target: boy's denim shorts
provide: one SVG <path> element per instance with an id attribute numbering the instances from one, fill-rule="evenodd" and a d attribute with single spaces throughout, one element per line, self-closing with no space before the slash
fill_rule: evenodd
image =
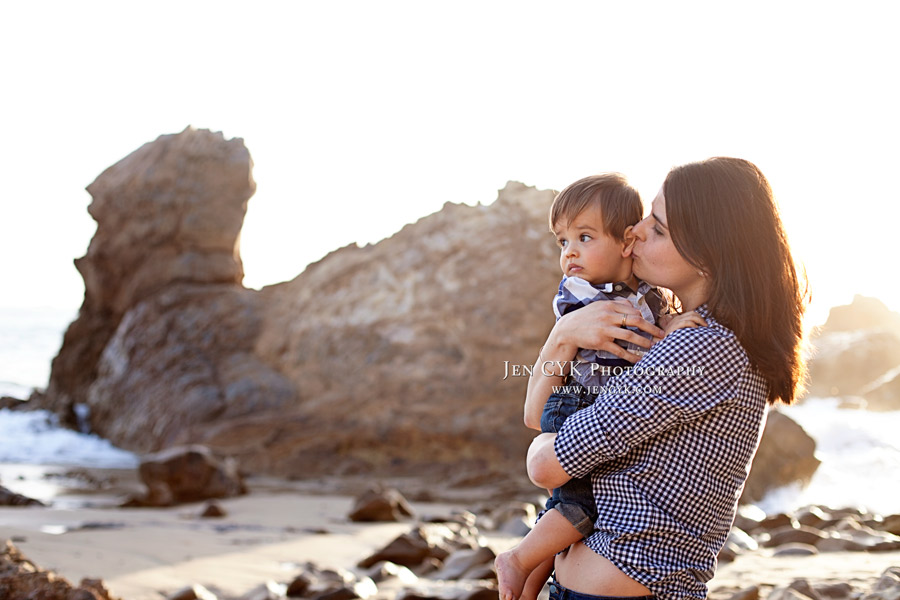
<path id="1" fill-rule="evenodd" d="M 552 496 L 546 501 L 545 510 L 556 509 L 585 537 L 591 536 L 597 516 L 596 503 L 590 476 L 582 478 L 572 479 L 561 487 L 553 490 Z M 592 405 L 595 397 L 582 387 L 574 392 L 552 394 L 545 405 L 541 418 L 541 431 L 545 433 L 557 433 L 567 417 L 579 410 Z"/>

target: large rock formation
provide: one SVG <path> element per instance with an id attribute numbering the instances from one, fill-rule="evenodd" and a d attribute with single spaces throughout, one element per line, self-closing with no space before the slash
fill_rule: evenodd
<path id="1" fill-rule="evenodd" d="M 68 327 L 61 350 L 53 362 L 45 403 L 70 422 L 74 422 L 73 406 L 87 403 L 88 390 L 97 378 L 100 358 L 126 312 L 142 301 L 174 284 L 185 283 L 226 285 L 240 291 L 243 272 L 237 243 L 248 200 L 255 190 L 249 154 L 241 139 L 226 141 L 221 134 L 189 128 L 179 134 L 162 136 L 152 143 L 148 143 L 103 172 L 87 189 L 93 199 L 88 211 L 99 225 L 85 256 L 74 261 L 85 282 L 85 298 L 76 320 Z"/>
<path id="2" fill-rule="evenodd" d="M 808 483 L 819 466 L 820 462 L 814 455 L 816 445 L 814 440 L 795 422 L 786 415 L 776 410 L 771 410 L 768 415 L 765 429 L 742 495 L 742 502 L 749 503 L 761 500 L 767 492 L 775 488 L 795 483 L 803 485 Z"/>
<path id="3" fill-rule="evenodd" d="M 491 206 L 448 205 L 376 245 L 343 247 L 310 266 L 294 280 L 255 291 L 243 289 L 237 241 L 247 201 L 253 191 L 250 156 L 240 140 L 227 141 L 219 134 L 189 129 L 178 135 L 161 137 L 107 170 L 88 189 L 95 198 L 89 209 L 99 225 L 86 257 L 77 261 L 88 291 L 78 319 L 70 326 L 44 398 L 34 402 L 66 415 L 77 405 L 89 408 L 89 427 L 124 448 L 148 453 L 178 445 L 202 444 L 237 459 L 244 472 L 306 477 L 327 474 L 427 474 L 449 481 L 473 480 L 471 474 L 503 473 L 524 480 L 524 452 L 533 434 L 521 424 L 526 377 L 504 378 L 508 365 L 531 365 L 553 322 L 549 304 L 558 283 L 557 252 L 545 221 L 553 193 L 510 182 Z"/>
<path id="4" fill-rule="evenodd" d="M 851 396 L 868 394 L 887 373 L 900 366 L 900 314 L 889 310 L 880 300 L 856 295 L 851 305 L 833 307 L 825 324 L 812 340 L 814 352 L 809 364 L 810 380 L 807 391 L 808 396 Z M 890 397 L 882 398 L 883 394 L 871 397 L 873 407 L 877 405 L 885 409 L 892 405 Z"/>

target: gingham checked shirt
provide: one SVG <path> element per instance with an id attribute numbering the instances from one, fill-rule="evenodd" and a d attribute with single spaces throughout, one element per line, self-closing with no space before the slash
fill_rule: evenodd
<path id="1" fill-rule="evenodd" d="M 631 290 L 625 282 L 611 283 L 595 286 L 580 277 L 563 276 L 556 295 L 553 300 L 553 308 L 557 321 L 562 316 L 596 301 L 608 301 L 620 298 L 627 300 L 640 311 L 642 318 L 655 325 L 660 315 L 667 311 L 667 303 L 657 289 L 644 282 L 640 281 L 636 292 Z M 606 383 L 610 376 L 604 374 L 605 371 L 590 365 L 595 364 L 599 367 L 630 366 L 628 362 L 607 351 L 579 348 L 575 358 L 578 364 L 571 374 L 572 379 L 591 391 Z M 631 342 L 616 341 L 631 353 L 641 356 L 646 353 L 646 349 Z M 628 327 L 628 329 L 648 339 L 650 334 L 635 327 Z"/>
<path id="2" fill-rule="evenodd" d="M 714 574 L 717 554 L 725 542 L 765 422 L 767 385 L 732 332 L 717 322 L 703 304 L 696 311 L 707 320 L 708 327 L 678 329 L 659 342 L 635 365 L 634 371 L 610 379 L 606 385 L 618 387 L 601 394 L 593 405 L 569 416 L 555 440 L 555 453 L 565 472 L 573 477 L 591 476 L 599 514 L 593 534 L 583 542 L 662 599 L 706 598 L 708 581 Z"/>

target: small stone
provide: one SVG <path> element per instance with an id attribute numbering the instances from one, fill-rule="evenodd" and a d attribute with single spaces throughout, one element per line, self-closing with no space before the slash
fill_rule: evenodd
<path id="1" fill-rule="evenodd" d="M 777 547 L 773 553 L 773 557 L 798 556 L 810 556 L 818 554 L 816 547 L 808 544 L 800 543 L 789 543 Z"/>
<path id="2" fill-rule="evenodd" d="M 168 596 L 167 595 L 167 600 L 217 600 L 217 596 L 203 586 L 198 584 L 195 584 L 181 589 Z"/>
<path id="3" fill-rule="evenodd" d="M 759 586 L 753 585 L 742 589 L 731 596 L 728 600 L 758 600 L 760 591 Z"/>
<path id="4" fill-rule="evenodd" d="M 208 502 L 200 516 L 203 518 L 221 518 L 227 516 L 227 512 L 217 503 L 213 502 Z"/>

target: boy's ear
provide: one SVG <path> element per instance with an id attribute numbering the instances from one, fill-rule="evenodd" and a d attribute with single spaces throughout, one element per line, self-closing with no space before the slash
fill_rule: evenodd
<path id="1" fill-rule="evenodd" d="M 623 235 L 622 250 L 621 254 L 623 258 L 627 258 L 631 256 L 631 252 L 637 237 L 633 233 L 633 226 L 628 226 L 625 230 Z"/>

